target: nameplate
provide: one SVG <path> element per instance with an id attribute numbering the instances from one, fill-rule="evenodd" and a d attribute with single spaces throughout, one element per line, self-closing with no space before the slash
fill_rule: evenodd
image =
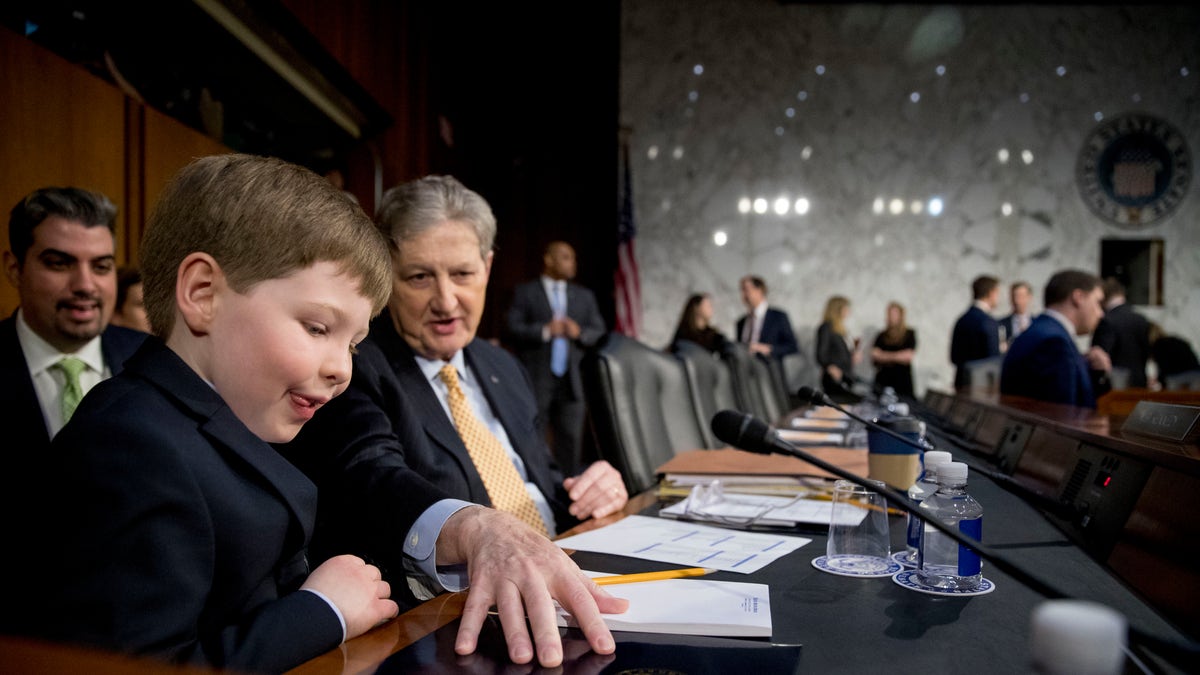
<path id="1" fill-rule="evenodd" d="M 1122 426 L 1121 431 L 1134 433 L 1174 441 L 1182 442 L 1195 440 L 1200 434 L 1200 407 L 1188 406 L 1150 401 L 1139 401 Z"/>

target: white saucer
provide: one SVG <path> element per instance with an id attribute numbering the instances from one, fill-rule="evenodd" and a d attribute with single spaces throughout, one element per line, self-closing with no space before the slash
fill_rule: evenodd
<path id="1" fill-rule="evenodd" d="M 917 577 L 917 569 L 907 569 L 895 574 L 892 578 L 895 583 L 907 589 L 927 594 L 954 597 L 961 597 L 976 596 L 991 593 L 995 588 L 995 583 L 985 578 L 981 578 L 980 586 L 972 590 L 951 590 L 935 588 L 922 584 Z"/>
<path id="2" fill-rule="evenodd" d="M 905 550 L 897 552 L 891 555 L 891 560 L 901 565 L 906 569 L 913 569 L 917 566 L 915 562 L 910 562 L 907 558 L 907 549 Z"/>
<path id="3" fill-rule="evenodd" d="M 835 562 L 831 562 L 827 556 L 820 556 L 812 560 L 812 565 L 822 571 L 841 576 L 874 578 L 889 577 L 903 570 L 903 566 L 889 559 L 870 556 L 852 555 L 854 556 L 838 556 Z"/>

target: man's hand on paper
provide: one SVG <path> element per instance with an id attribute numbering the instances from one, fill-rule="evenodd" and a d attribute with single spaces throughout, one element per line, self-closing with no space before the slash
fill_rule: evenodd
<path id="1" fill-rule="evenodd" d="M 599 613 L 622 613 L 628 608 L 628 602 L 610 595 L 589 579 L 559 547 L 512 515 L 485 507 L 469 507 L 456 512 L 444 525 L 438 540 L 438 564 L 467 563 L 470 586 L 455 646 L 457 654 L 471 654 L 476 648 L 479 634 L 490 607 L 496 606 L 503 628 L 510 658 L 519 665 L 533 660 L 535 646 L 538 663 L 544 667 L 556 667 L 563 662 L 563 648 L 558 627 L 555 600 L 574 617 L 592 649 L 599 654 L 612 654 L 616 643 Z"/>

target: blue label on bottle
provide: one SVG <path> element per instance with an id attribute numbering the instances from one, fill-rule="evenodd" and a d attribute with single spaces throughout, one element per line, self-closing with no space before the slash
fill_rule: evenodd
<path id="1" fill-rule="evenodd" d="M 973 576 L 981 573 L 981 559 L 975 551 L 959 544 L 958 565 L 958 576 Z M 982 517 L 973 519 L 959 521 L 959 532 L 967 536 L 982 542 Z"/>
<path id="2" fill-rule="evenodd" d="M 920 544 L 920 538 L 924 523 L 920 518 L 909 514 L 906 538 L 906 545 L 914 549 L 918 548 Z"/>

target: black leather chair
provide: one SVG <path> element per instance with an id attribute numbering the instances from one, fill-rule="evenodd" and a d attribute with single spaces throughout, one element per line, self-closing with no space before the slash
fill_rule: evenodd
<path id="1" fill-rule="evenodd" d="M 779 419 L 790 409 L 787 392 L 784 388 L 782 368 L 776 360 L 753 355 L 743 343 L 729 343 L 722 354 L 722 358 L 729 367 L 738 401 L 738 409 L 760 418 L 769 423 L 773 423 Z"/>
<path id="2" fill-rule="evenodd" d="M 682 360 L 613 331 L 584 357 L 581 368 L 591 424 L 600 456 L 610 462 L 620 471 L 631 494 L 642 492 L 657 483 L 656 469 L 680 451 L 705 447 L 705 442 L 692 401 L 692 396 Z"/>
<path id="3" fill-rule="evenodd" d="M 718 411 L 730 409 L 739 409 L 737 397 L 729 367 L 717 354 L 704 347 L 690 341 L 682 340 L 674 343 L 671 348 L 673 353 L 682 361 L 692 394 L 693 404 L 705 442 L 705 448 L 724 448 L 724 443 L 715 438 L 711 431 L 711 420 Z"/>

